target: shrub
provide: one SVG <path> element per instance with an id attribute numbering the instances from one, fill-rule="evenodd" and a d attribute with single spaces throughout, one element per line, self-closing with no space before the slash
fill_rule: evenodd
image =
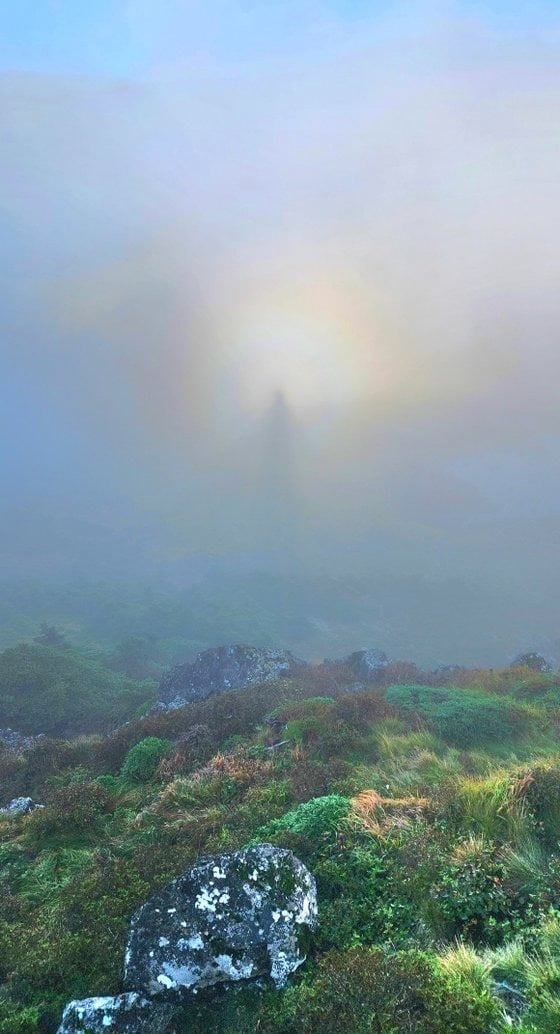
<path id="1" fill-rule="evenodd" d="M 506 887 L 506 868 L 493 845 L 487 844 L 482 838 L 472 837 L 457 846 L 453 855 L 441 872 L 438 881 L 433 887 L 430 902 L 427 911 L 436 927 L 441 924 L 441 930 L 448 939 L 455 936 L 465 937 L 474 942 L 499 943 L 505 936 L 515 930 L 516 913 L 521 902 L 511 896 Z"/>
<path id="2" fill-rule="evenodd" d="M 153 778 L 164 756 L 171 745 L 170 741 L 151 736 L 144 739 L 133 746 L 127 753 L 121 768 L 121 775 L 124 781 L 134 784 L 140 784 L 148 782 Z"/>
<path id="3" fill-rule="evenodd" d="M 447 974 L 434 958 L 417 951 L 410 951 L 388 954 L 377 948 L 354 948 L 345 952 L 331 951 L 321 958 L 313 978 L 288 992 L 284 997 L 284 1016 L 279 1015 L 275 1025 L 268 1026 L 264 1018 L 263 1031 L 281 1030 L 291 1034 L 398 1034 L 405 1031 L 416 1034 L 487 1034 L 501 1028 L 500 1008 L 489 992 Z"/>
<path id="4" fill-rule="evenodd" d="M 26 821 L 25 834 L 27 842 L 39 842 L 42 838 L 57 836 L 61 834 L 73 837 L 95 837 L 98 831 L 101 818 L 113 810 L 115 802 L 111 793 L 97 782 L 89 782 L 59 788 L 51 794 L 48 804 L 44 809 L 35 810 Z"/>
<path id="5" fill-rule="evenodd" d="M 524 679 L 515 686 L 512 692 L 516 699 L 541 702 L 552 704 L 557 704 L 560 694 L 560 684 L 558 679 L 549 675 L 536 673 L 531 678 Z"/>
<path id="6" fill-rule="evenodd" d="M 336 701 L 336 714 L 341 718 L 351 727 L 362 733 L 368 726 L 394 715 L 394 711 L 388 704 L 381 692 L 374 689 L 368 689 L 358 692 L 346 693 Z"/>
<path id="7" fill-rule="evenodd" d="M 274 735 L 308 747 L 316 755 L 329 758 L 334 754 L 339 753 L 356 742 L 356 728 L 347 723 L 342 716 L 334 699 L 326 697 L 311 697 L 296 701 L 289 701 L 274 710 L 268 720 Z"/>
<path id="8" fill-rule="evenodd" d="M 398 936 L 397 929 L 403 919 L 406 903 L 395 899 L 387 885 L 387 876 L 382 855 L 375 840 L 368 838 L 362 845 L 357 838 L 328 856 L 315 859 L 313 863 L 313 871 L 317 881 L 319 901 L 319 928 L 314 939 L 319 952 L 334 948 L 342 949 L 364 944 L 369 945 Z M 406 919 L 401 926 L 407 927 Z"/>
<path id="9" fill-rule="evenodd" d="M 387 701 L 404 715 L 411 717 L 416 716 L 428 722 L 440 736 L 459 747 L 468 747 L 487 740 L 504 739 L 521 729 L 527 719 L 522 707 L 513 701 L 481 696 L 461 690 L 419 685 L 401 685 L 391 687 L 386 694 Z"/>
<path id="10" fill-rule="evenodd" d="M 260 829 L 257 835 L 258 839 L 263 840 L 274 839 L 285 833 L 300 836 L 310 841 L 318 848 L 327 843 L 330 844 L 335 840 L 342 825 L 349 812 L 350 804 L 348 798 L 334 794 L 318 797 L 300 805 L 280 818 L 273 821 Z"/>
<path id="11" fill-rule="evenodd" d="M 40 1014 L 38 1007 L 25 1007 L 18 1005 L 15 1001 L 10 1001 L 6 998 L 0 996 L 0 1034 L 35 1034 L 40 1030 L 39 1023 Z"/>
<path id="12" fill-rule="evenodd" d="M 537 824 L 537 830 L 551 843 L 556 844 L 558 840 L 558 830 L 560 826 L 560 765 L 557 759 L 537 761 L 524 771 L 514 783 L 512 789 L 514 796 L 527 808 Z"/>

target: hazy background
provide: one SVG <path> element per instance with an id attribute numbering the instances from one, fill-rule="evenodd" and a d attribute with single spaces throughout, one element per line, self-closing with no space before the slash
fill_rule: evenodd
<path id="1" fill-rule="evenodd" d="M 118 585 L 142 582 L 164 593 L 183 594 L 202 584 L 231 601 L 231 622 L 215 623 L 216 636 L 291 640 L 309 655 L 375 642 L 411 659 L 503 663 L 515 649 L 537 646 L 560 658 L 558 609 L 560 489 L 559 412 L 560 15 L 556 4 L 487 3 L 221 2 L 27 0 L 4 11 L 0 50 L 2 347 L 0 553 L 0 614 L 12 630 L 54 612 L 43 587 L 84 579 Z M 240 591 L 251 596 L 246 625 L 235 625 Z M 58 616 L 70 621 L 79 609 L 74 598 Z M 211 620 L 199 644 L 214 639 Z M 270 609 L 271 627 L 257 622 Z"/>

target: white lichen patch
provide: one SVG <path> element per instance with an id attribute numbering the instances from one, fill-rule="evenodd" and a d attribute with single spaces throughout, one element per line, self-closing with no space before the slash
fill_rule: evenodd
<path id="1" fill-rule="evenodd" d="M 182 965 L 176 961 L 167 961 L 162 964 L 163 973 L 158 976 L 158 981 L 163 984 L 168 988 L 182 988 L 189 989 L 198 983 L 201 977 L 201 968 L 196 966 Z"/>
<path id="2" fill-rule="evenodd" d="M 238 981 L 244 979 L 249 979 L 252 975 L 254 971 L 254 965 L 250 962 L 244 962 L 234 961 L 232 957 L 226 954 L 218 954 L 215 960 L 216 964 L 227 979 Z"/>
<path id="3" fill-rule="evenodd" d="M 203 887 L 195 899 L 195 908 L 203 911 L 216 912 L 216 908 L 218 904 L 228 904 L 231 895 L 225 890 L 223 891 L 215 887 Z"/>
<path id="4" fill-rule="evenodd" d="M 188 938 L 180 938 L 177 942 L 177 947 L 180 949 L 202 950 L 204 947 L 204 942 L 200 933 L 197 933 Z"/>
<path id="5" fill-rule="evenodd" d="M 255 916 L 263 909 L 265 900 L 265 893 L 249 883 L 243 883 L 243 890 L 249 901 L 252 915 Z"/>
<path id="6" fill-rule="evenodd" d="M 168 989 L 174 988 L 176 986 L 173 980 L 165 974 L 158 974 L 157 981 L 163 986 Z"/>

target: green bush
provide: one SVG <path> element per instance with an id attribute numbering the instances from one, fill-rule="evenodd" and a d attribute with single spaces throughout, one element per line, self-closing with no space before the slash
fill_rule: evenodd
<path id="1" fill-rule="evenodd" d="M 526 713 L 522 706 L 507 698 L 483 696 L 460 689 L 414 685 L 400 685 L 388 688 L 386 695 L 387 702 L 407 717 L 417 717 L 426 721 L 442 737 L 458 747 L 470 747 L 489 740 L 503 740 L 522 730 L 526 723 Z"/>
<path id="2" fill-rule="evenodd" d="M 560 825 L 560 764 L 558 759 L 536 761 L 521 774 L 514 786 L 514 792 L 535 820 L 537 830 L 551 845 L 557 845 Z"/>
<path id="3" fill-rule="evenodd" d="M 349 811 L 350 804 L 348 798 L 335 794 L 315 798 L 301 805 L 263 827 L 257 832 L 256 840 L 273 840 L 285 833 L 302 837 L 310 841 L 318 848 L 327 843 L 331 843 L 336 837 Z"/>
<path id="4" fill-rule="evenodd" d="M 144 739 L 133 746 L 128 752 L 124 760 L 121 770 L 121 775 L 124 781 L 134 784 L 148 783 L 154 776 L 161 761 L 171 745 L 171 741 L 152 736 Z"/>
<path id="5" fill-rule="evenodd" d="M 522 914 L 528 903 L 508 883 L 506 865 L 493 845 L 485 843 L 482 839 L 473 837 L 459 845 L 440 873 L 439 878 L 432 888 L 427 908 L 438 931 L 444 934 L 446 938 L 460 937 L 476 943 L 497 944 L 516 933 L 522 923 Z"/>

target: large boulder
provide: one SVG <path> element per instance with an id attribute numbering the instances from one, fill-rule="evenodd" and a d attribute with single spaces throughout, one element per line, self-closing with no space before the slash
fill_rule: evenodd
<path id="1" fill-rule="evenodd" d="M 516 667 L 518 666 L 527 667 L 536 672 L 544 674 L 549 674 L 552 670 L 551 665 L 543 655 L 535 651 L 518 654 L 512 662 L 511 667 Z"/>
<path id="2" fill-rule="evenodd" d="M 385 653 L 377 649 L 372 648 L 356 651 L 345 658 L 342 663 L 351 667 L 358 678 L 366 682 L 374 680 L 380 675 L 387 666 L 389 662 Z"/>
<path id="3" fill-rule="evenodd" d="M 162 676 L 158 696 L 159 703 L 169 708 L 180 707 L 228 690 L 275 680 L 289 675 L 295 670 L 304 666 L 306 662 L 296 659 L 289 651 L 234 645 L 209 649 L 198 654 L 194 663 L 176 666 Z"/>
<path id="4" fill-rule="evenodd" d="M 289 851 L 263 844 L 242 851 L 207 857 L 151 898 L 133 917 L 125 961 L 125 987 L 138 989 L 151 996 L 180 998 L 219 983 L 248 980 L 269 975 L 277 986 L 283 986 L 291 973 L 305 961 L 309 933 L 316 923 L 317 903 L 315 879 L 305 866 Z"/>
<path id="5" fill-rule="evenodd" d="M 135 991 L 113 997 L 94 997 L 72 1001 L 65 1007 L 58 1034 L 122 1034 L 163 1034 L 172 1018 L 174 1008 L 172 1004 L 161 1002 L 153 1003 Z"/>

